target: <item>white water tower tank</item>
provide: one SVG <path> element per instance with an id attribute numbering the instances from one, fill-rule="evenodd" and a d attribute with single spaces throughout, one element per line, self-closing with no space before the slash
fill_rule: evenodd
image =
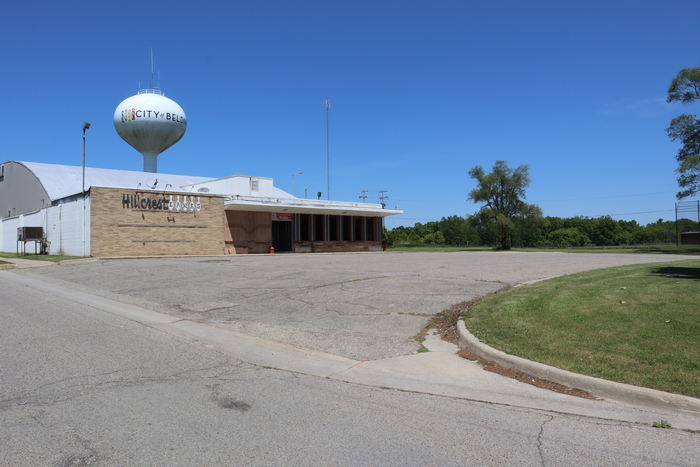
<path id="1" fill-rule="evenodd" d="M 157 161 L 158 155 L 179 141 L 185 133 L 187 122 L 183 109 L 174 101 L 164 96 L 159 89 L 142 89 L 137 94 L 126 99 L 117 106 L 114 115 L 114 125 L 118 135 L 143 155 L 145 172 L 157 172 Z"/>

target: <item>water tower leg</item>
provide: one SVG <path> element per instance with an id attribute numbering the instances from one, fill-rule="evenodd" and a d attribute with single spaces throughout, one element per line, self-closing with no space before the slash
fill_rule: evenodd
<path id="1" fill-rule="evenodd" d="M 157 159 L 158 155 L 147 154 L 143 154 L 144 162 L 144 172 L 157 173 Z"/>

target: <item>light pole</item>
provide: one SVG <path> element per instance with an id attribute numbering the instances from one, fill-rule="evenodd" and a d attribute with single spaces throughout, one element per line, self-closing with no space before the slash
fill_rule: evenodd
<path id="1" fill-rule="evenodd" d="M 330 200 L 330 153 L 329 130 L 329 113 L 331 106 L 331 101 L 327 98 L 325 99 L 326 121 L 326 142 L 327 176 L 327 199 Z"/>
<path id="2" fill-rule="evenodd" d="M 292 176 L 292 192 L 293 196 L 296 196 L 296 176 L 301 175 L 303 175 L 303 172 L 299 171 L 300 172 L 293 173 Z"/>
<path id="3" fill-rule="evenodd" d="M 84 122 L 82 130 L 82 187 L 83 209 L 83 227 L 82 231 L 83 241 L 82 256 L 86 256 L 86 213 L 85 190 L 85 177 L 86 155 L 86 131 L 90 128 L 91 124 L 88 122 Z"/>

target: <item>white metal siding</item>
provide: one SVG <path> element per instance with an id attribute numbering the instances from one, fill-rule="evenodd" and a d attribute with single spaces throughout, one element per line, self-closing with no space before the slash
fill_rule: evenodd
<path id="1" fill-rule="evenodd" d="M 35 213 L 9 218 L 2 220 L 2 232 L 0 236 L 2 251 L 9 252 L 15 252 L 17 248 L 16 237 L 18 227 L 30 226 L 43 227 L 50 244 L 49 254 L 57 255 L 81 256 L 90 254 L 90 201 L 88 197 L 85 202 L 85 253 L 83 253 L 83 200 L 79 199 L 43 209 Z M 28 250 L 33 252 L 33 243 L 28 243 Z"/>
<path id="2" fill-rule="evenodd" d="M 76 256 L 83 256 L 83 199 L 77 199 L 72 201 L 48 208 L 47 219 L 45 226 L 47 237 L 50 242 L 50 254 Z M 90 208 L 89 197 L 85 201 L 85 255 L 89 257 L 90 251 Z"/>

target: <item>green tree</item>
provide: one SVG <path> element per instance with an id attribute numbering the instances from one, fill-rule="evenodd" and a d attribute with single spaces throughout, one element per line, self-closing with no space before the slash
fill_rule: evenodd
<path id="1" fill-rule="evenodd" d="M 678 174 L 678 184 L 681 189 L 677 194 L 678 199 L 694 195 L 700 191 L 700 121 L 695 115 L 683 114 L 671 120 L 670 126 L 666 130 L 670 138 L 682 144 L 676 156 L 679 165 L 676 170 Z M 700 68 L 689 68 L 680 70 L 672 81 L 667 92 L 667 102 L 673 102 L 690 103 L 700 99 Z"/>
<path id="2" fill-rule="evenodd" d="M 498 242 L 501 249 L 510 249 L 512 242 L 512 234 L 515 227 L 514 221 L 519 218 L 532 215 L 533 211 L 541 215 L 541 211 L 535 210 L 522 200 L 525 196 L 525 189 L 530 183 L 528 166 L 522 165 L 514 169 L 510 168 L 505 161 L 498 160 L 494 165 L 491 173 L 486 174 L 481 166 L 476 166 L 469 171 L 469 175 L 478 182 L 477 187 L 468 194 L 473 201 L 486 203 L 481 209 L 482 216 L 486 216 L 498 231 Z"/>
<path id="3" fill-rule="evenodd" d="M 559 229 L 550 232 L 547 237 L 547 240 L 551 245 L 559 248 L 574 247 L 579 247 L 587 245 L 590 241 L 586 234 L 581 232 L 575 227 L 571 227 L 567 228 Z"/>
<path id="4" fill-rule="evenodd" d="M 452 215 L 454 216 L 444 217 L 440 220 L 440 230 L 443 234 L 445 239 L 445 243 L 451 245 L 456 245 L 460 246 L 478 243 L 478 234 L 470 225 L 468 220 L 460 216 Z"/>

